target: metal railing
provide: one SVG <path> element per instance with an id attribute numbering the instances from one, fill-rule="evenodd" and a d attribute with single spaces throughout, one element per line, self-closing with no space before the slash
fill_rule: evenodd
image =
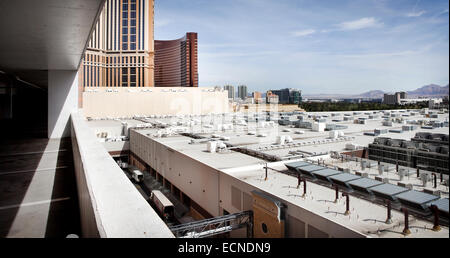
<path id="1" fill-rule="evenodd" d="M 253 235 L 253 211 L 250 210 L 237 213 L 222 216 L 198 221 L 191 222 L 183 224 L 170 227 L 170 229 L 176 237 L 181 238 L 203 238 L 225 233 L 230 232 L 234 230 L 246 227 L 247 229 L 247 237 L 252 239 Z"/>

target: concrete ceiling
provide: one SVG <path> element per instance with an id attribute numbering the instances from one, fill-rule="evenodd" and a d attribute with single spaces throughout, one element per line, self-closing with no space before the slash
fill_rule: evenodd
<path id="1" fill-rule="evenodd" d="M 77 70 L 87 42 L 91 33 L 91 30 L 105 0 L 0 0 L 0 70 L 24 76 L 32 76 L 32 72 L 41 73 L 48 70 Z"/>

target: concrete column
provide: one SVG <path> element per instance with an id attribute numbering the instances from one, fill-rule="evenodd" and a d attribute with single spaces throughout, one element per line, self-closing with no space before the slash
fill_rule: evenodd
<path id="1" fill-rule="evenodd" d="M 70 124 L 69 122 L 71 113 L 77 110 L 78 106 L 78 78 L 76 70 L 49 70 L 48 73 L 48 138 L 61 138 L 70 136 Z"/>

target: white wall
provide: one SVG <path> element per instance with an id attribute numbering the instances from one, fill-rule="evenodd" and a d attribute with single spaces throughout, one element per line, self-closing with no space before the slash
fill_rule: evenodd
<path id="1" fill-rule="evenodd" d="M 97 141 L 93 131 L 87 124 L 82 114 L 77 112 L 72 115 L 71 125 L 74 164 L 80 211 L 80 221 L 82 233 L 82 237 L 123 238 L 174 238 L 173 234 L 164 222 L 143 197 L 107 152 L 101 143 Z"/>
<path id="2" fill-rule="evenodd" d="M 48 138 L 61 138 L 70 136 L 70 114 L 78 109 L 78 78 L 76 70 L 49 70 L 48 73 Z"/>
<path id="3" fill-rule="evenodd" d="M 121 88 L 123 87 L 111 88 L 100 87 L 98 88 L 87 88 L 83 95 L 83 109 L 86 117 L 98 118 L 113 117 L 130 117 L 136 115 L 143 115 L 160 114 L 165 115 L 190 114 L 229 113 L 229 105 L 226 91 L 207 91 L 211 88 L 181 87 L 175 88 L 157 87 L 153 87 Z M 110 90 L 114 92 L 106 92 Z"/>

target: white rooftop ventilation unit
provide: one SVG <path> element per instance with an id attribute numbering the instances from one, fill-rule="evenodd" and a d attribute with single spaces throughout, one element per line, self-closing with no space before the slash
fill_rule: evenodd
<path id="1" fill-rule="evenodd" d="M 286 141 L 286 136 L 284 135 L 278 135 L 276 141 L 277 144 L 280 145 L 284 145 Z"/>

